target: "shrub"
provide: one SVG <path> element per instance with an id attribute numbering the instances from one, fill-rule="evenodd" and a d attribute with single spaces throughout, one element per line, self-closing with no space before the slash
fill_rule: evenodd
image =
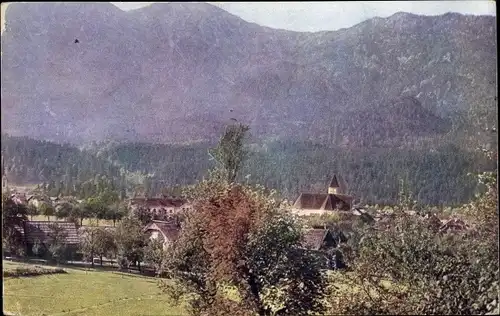
<path id="1" fill-rule="evenodd" d="M 38 266 L 28 267 L 30 266 L 24 266 L 20 267 L 17 267 L 13 270 L 4 270 L 3 272 L 3 276 L 6 277 L 27 277 L 45 275 L 54 274 L 58 274 L 67 273 L 64 269 L 58 268 L 46 268 Z"/>

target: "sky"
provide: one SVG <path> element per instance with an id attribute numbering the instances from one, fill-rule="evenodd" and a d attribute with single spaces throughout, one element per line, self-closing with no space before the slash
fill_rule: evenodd
<path id="1" fill-rule="evenodd" d="M 336 30 L 353 26 L 365 20 L 375 17 L 388 17 L 400 11 L 425 15 L 437 15 L 449 12 L 456 12 L 464 14 L 485 15 L 496 15 L 495 1 L 479 0 L 472 1 L 365 1 L 339 2 L 335 1 L 329 2 L 210 2 L 247 21 L 274 28 L 286 29 L 296 31 L 319 31 Z M 124 10 L 130 10 L 148 5 L 154 2 L 110 2 Z"/>

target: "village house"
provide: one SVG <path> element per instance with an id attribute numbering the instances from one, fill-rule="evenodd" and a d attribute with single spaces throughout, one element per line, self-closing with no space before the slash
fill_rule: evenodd
<path id="1" fill-rule="evenodd" d="M 331 180 L 328 188 L 327 193 L 322 193 L 318 194 L 312 193 L 301 193 L 297 199 L 293 206 L 293 211 L 300 215 L 305 215 L 322 214 L 331 211 L 350 211 L 352 208 L 354 199 L 352 196 L 345 194 L 346 190 L 346 186 L 340 176 L 334 175 Z"/>
<path id="2" fill-rule="evenodd" d="M 304 232 L 304 241 L 303 246 L 307 249 L 319 253 L 324 257 L 326 266 L 331 269 L 340 269 L 345 267 L 341 252 L 337 250 L 341 243 L 347 242 L 347 237 L 341 232 L 335 232 L 329 229 L 325 228 L 314 227 Z"/>
<path id="3" fill-rule="evenodd" d="M 171 222 L 154 220 L 144 227 L 144 232 L 149 235 L 149 238 L 153 240 L 154 239 L 161 240 L 163 243 L 163 248 L 167 249 L 170 244 L 178 238 L 180 232 L 180 228 L 178 224 L 174 222 Z"/>
<path id="4" fill-rule="evenodd" d="M 48 250 L 51 240 L 51 225 L 57 225 L 63 228 L 65 232 L 64 244 L 67 248 L 66 257 L 70 258 L 74 257 L 77 251 L 80 240 L 75 223 L 59 221 L 55 222 L 47 221 L 24 221 L 22 229 L 18 229 L 21 235 L 26 248 L 27 253 L 29 256 L 34 255 L 40 255 Z M 41 253 L 37 254 L 33 254 L 33 247 L 37 242 L 41 247 Z"/>
<path id="5" fill-rule="evenodd" d="M 129 207 L 132 211 L 139 208 L 143 208 L 149 211 L 153 216 L 166 215 L 170 215 L 189 210 L 191 208 L 187 201 L 183 199 L 177 198 L 171 198 L 163 197 L 161 198 L 134 198 L 129 200 Z"/>

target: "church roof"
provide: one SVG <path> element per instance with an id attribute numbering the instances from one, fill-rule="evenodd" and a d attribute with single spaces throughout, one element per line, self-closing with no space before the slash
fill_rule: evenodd
<path id="1" fill-rule="evenodd" d="M 302 193 L 298 198 L 294 204 L 294 207 L 298 209 L 328 210 L 335 210 L 338 204 L 341 202 L 345 205 L 342 209 L 350 208 L 353 197 L 347 195 L 339 194 L 320 194 L 306 193 Z"/>
<path id="2" fill-rule="evenodd" d="M 329 185 L 330 188 L 338 188 L 338 191 L 341 193 L 345 193 L 347 188 L 346 189 L 346 184 L 343 178 L 339 175 L 333 175 Z"/>
<path id="3" fill-rule="evenodd" d="M 340 187 L 338 179 L 336 175 L 334 175 L 331 180 L 330 183 L 329 187 L 335 188 L 339 188 Z"/>

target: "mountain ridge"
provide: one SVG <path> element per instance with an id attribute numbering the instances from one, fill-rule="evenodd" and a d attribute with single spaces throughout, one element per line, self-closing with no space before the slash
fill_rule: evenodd
<path id="1" fill-rule="evenodd" d="M 490 96 L 496 94 L 496 54 L 494 17 L 448 14 L 437 17 L 398 13 L 390 17 L 367 20 L 350 28 L 333 31 L 308 33 L 273 29 L 248 22 L 211 4 L 161 3 L 129 11 L 98 4 L 25 4 L 15 3 L 8 6 L 6 29 L 2 36 L 2 110 L 4 118 L 3 131 L 13 134 L 74 143 L 108 139 L 165 143 L 215 139 L 230 118 L 249 124 L 256 138 L 276 137 L 346 142 L 348 146 L 384 146 L 408 141 L 404 132 L 386 140 L 381 135 L 389 133 L 382 128 L 376 138 L 351 132 L 370 124 L 369 130 L 391 125 L 391 112 L 378 118 L 381 123 L 360 123 L 350 117 L 349 112 L 367 110 L 385 112 L 391 103 L 408 97 L 416 99 L 415 106 L 432 114 L 433 120 L 419 122 L 419 132 L 409 136 L 418 139 L 420 131 L 427 137 L 441 137 L 449 131 L 438 126 L 449 126 L 456 116 L 468 116 L 481 112 L 479 122 L 496 110 Z M 338 137 L 329 137 L 339 125 L 345 126 Z M 25 15 L 24 20 L 19 17 L 21 10 Z"/>

